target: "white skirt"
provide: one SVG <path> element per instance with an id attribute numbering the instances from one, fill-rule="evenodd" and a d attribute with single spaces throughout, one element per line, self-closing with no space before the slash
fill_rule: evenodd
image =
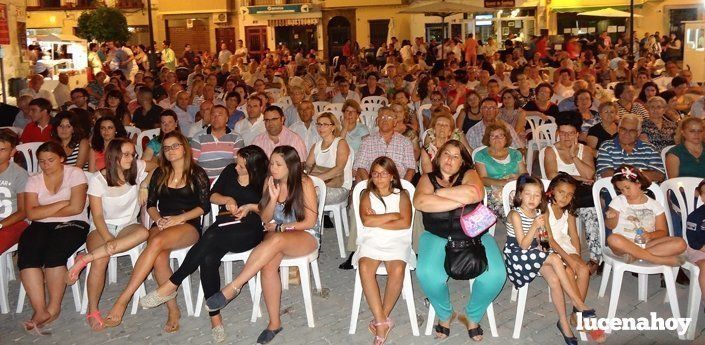
<path id="1" fill-rule="evenodd" d="M 357 241 L 358 247 L 352 259 L 353 266 L 356 267 L 360 258 L 365 257 L 380 261 L 389 261 L 400 260 L 405 262 L 411 267 L 416 267 L 416 256 L 412 249 L 412 234 L 411 230 L 387 230 L 376 228 L 360 228 Z"/>

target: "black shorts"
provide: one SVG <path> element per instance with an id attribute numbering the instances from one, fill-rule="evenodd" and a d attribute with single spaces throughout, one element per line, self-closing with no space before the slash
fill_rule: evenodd
<path id="1" fill-rule="evenodd" d="M 54 222 L 48 223 L 33 221 L 22 234 L 18 243 L 18 266 L 20 270 L 28 268 L 49 268 L 65 266 L 69 257 L 79 248 L 85 243 L 89 229 L 88 222 L 74 220 L 62 223 Z"/>

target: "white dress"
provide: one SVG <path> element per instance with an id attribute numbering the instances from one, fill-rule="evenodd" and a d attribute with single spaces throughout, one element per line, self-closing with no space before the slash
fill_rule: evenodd
<path id="1" fill-rule="evenodd" d="M 147 177 L 146 168 L 146 163 L 141 160 L 136 160 L 137 176 L 135 185 L 125 184 L 121 186 L 117 186 L 109 187 L 103 174 L 99 172 L 94 175 L 89 182 L 87 194 L 101 198 L 104 218 L 109 231 L 115 236 L 125 227 L 132 224 L 138 223 L 137 218 L 140 208 L 138 200 L 139 190 L 139 185 Z M 95 230 L 95 224 L 91 222 L 91 231 Z"/>
<path id="2" fill-rule="evenodd" d="M 564 212 L 561 217 L 557 219 L 554 213 L 553 209 L 550 204 L 548 208 L 549 212 L 549 223 L 552 234 L 554 239 L 566 253 L 571 254 L 578 254 L 577 249 L 573 245 L 570 237 L 568 231 L 568 220 L 569 216 L 567 212 Z"/>
<path id="3" fill-rule="evenodd" d="M 361 257 L 365 257 L 382 261 L 401 260 L 406 262 L 410 266 L 415 267 L 416 263 L 416 258 L 412 249 L 412 230 L 390 230 L 374 227 L 365 227 L 358 223 L 358 228 L 357 249 L 353 257 L 352 263 L 356 268 L 358 262 Z M 371 193 L 369 195 L 371 208 L 378 214 L 399 212 L 400 196 L 400 191 L 396 188 L 391 195 L 383 197 L 384 203 L 376 196 Z"/>

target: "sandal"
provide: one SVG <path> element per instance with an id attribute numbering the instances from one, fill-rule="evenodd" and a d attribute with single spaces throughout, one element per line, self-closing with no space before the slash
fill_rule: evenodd
<path id="1" fill-rule="evenodd" d="M 470 329 L 469 328 L 470 323 L 466 316 L 464 315 L 460 315 L 458 319 L 467 328 L 468 334 L 469 336 L 472 340 L 477 342 L 482 341 L 483 331 L 478 322 L 477 327 Z M 478 339 L 475 338 L 479 336 L 480 338 Z"/>
<path id="2" fill-rule="evenodd" d="M 374 325 L 375 327 L 380 326 L 384 326 L 384 325 L 388 326 L 388 328 L 384 336 L 382 337 L 375 335 L 374 341 L 374 345 L 384 345 L 391 331 L 395 324 L 391 318 L 387 317 L 388 318 L 384 321 L 380 322 L 375 322 Z"/>
<path id="3" fill-rule="evenodd" d="M 79 278 L 80 274 L 90 261 L 86 261 L 85 258 L 90 254 L 78 254 L 76 258 L 73 266 L 67 271 L 65 280 L 67 285 L 73 285 Z"/>
<path id="4" fill-rule="evenodd" d="M 439 319 L 439 323 L 434 326 L 434 330 L 437 334 L 435 336 L 435 339 L 444 339 L 448 337 L 450 333 L 450 329 L 447 327 L 441 325 Z M 448 322 L 449 326 L 451 324 L 457 315 L 458 314 L 454 312 Z M 438 335 L 439 334 L 443 334 L 444 336 L 442 337 Z"/>
<path id="5" fill-rule="evenodd" d="M 105 328 L 105 323 L 103 319 L 99 310 L 87 314 L 86 317 L 87 322 L 91 319 L 95 319 L 98 324 L 98 329 L 94 328 L 96 327 L 91 326 L 92 331 L 101 331 Z"/>
<path id="6" fill-rule="evenodd" d="M 43 331 L 43 327 L 41 327 L 31 320 L 27 320 L 29 321 L 24 321 L 22 324 L 25 331 L 31 334 L 33 334 L 39 336 L 46 336 L 51 334 L 51 332 L 47 332 Z"/>

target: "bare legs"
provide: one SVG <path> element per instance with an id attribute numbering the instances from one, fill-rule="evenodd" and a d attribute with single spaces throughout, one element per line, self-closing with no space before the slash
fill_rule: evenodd
<path id="1" fill-rule="evenodd" d="M 562 260 L 557 254 L 549 254 L 540 270 L 541 274 L 551 289 L 551 295 L 553 303 L 559 316 L 559 320 L 564 333 L 570 337 L 572 333 L 567 317 L 565 307 L 564 292 L 566 293 L 575 307 L 581 311 L 589 309 L 584 303 L 584 300 L 575 286 L 575 282 L 573 278 L 568 276 Z"/>
<path id="2" fill-rule="evenodd" d="M 576 277 L 570 280 L 574 287 L 579 293 L 582 300 L 585 301 L 587 295 L 589 283 L 590 273 L 588 265 L 586 264 L 578 254 L 570 254 L 569 256 L 563 259 L 567 265 L 566 270 L 568 277 Z"/>
<path id="3" fill-rule="evenodd" d="M 150 271 L 154 270 L 155 278 L 159 284 L 165 283 L 172 273 L 169 264 L 169 255 L 172 250 L 187 247 L 194 244 L 198 239 L 198 233 L 194 227 L 189 224 L 181 224 L 161 230 L 155 226 L 149 230 L 149 238 L 147 242 L 147 246 L 138 259 L 129 282 L 125 289 L 120 295 L 105 320 L 108 327 L 119 325 L 125 310 L 132 296 L 146 278 Z M 173 318 L 178 319 L 178 308 L 175 301 L 173 300 L 167 304 L 169 311 L 169 320 L 166 329 L 168 331 L 174 328 Z"/>
<path id="4" fill-rule="evenodd" d="M 641 259 L 659 265 L 666 265 L 676 267 L 682 265 L 682 258 L 677 257 L 685 252 L 687 246 L 685 242 L 682 238 L 667 236 L 651 240 L 647 243 L 645 248 L 641 248 L 632 241 L 619 234 L 611 234 L 607 239 L 607 243 L 612 250 L 618 255 L 628 254 L 637 259 Z"/>
<path id="5" fill-rule="evenodd" d="M 46 268 L 42 270 L 41 268 L 28 268 L 20 271 L 21 280 L 34 311 L 31 320 L 34 324 L 40 327 L 49 323 L 58 318 L 61 310 L 61 304 L 66 286 L 64 279 L 66 272 L 66 266 L 60 266 L 58 267 Z M 44 285 L 45 279 L 49 296 L 47 302 Z"/>
<path id="6" fill-rule="evenodd" d="M 388 278 L 385 290 L 384 299 L 382 298 L 376 277 L 376 273 L 381 261 L 364 257 L 359 259 L 359 272 L 364 294 L 373 316 L 376 323 L 381 323 L 386 321 L 399 297 L 402 289 L 406 263 L 400 260 L 388 261 L 384 263 L 388 274 Z M 384 324 L 376 327 L 376 335 L 385 339 L 390 325 Z"/>

